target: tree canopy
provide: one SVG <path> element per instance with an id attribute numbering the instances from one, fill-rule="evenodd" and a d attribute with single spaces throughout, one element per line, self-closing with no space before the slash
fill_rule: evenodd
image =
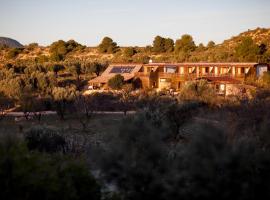
<path id="1" fill-rule="evenodd" d="M 192 36 L 185 34 L 180 39 L 176 40 L 175 47 L 175 54 L 177 61 L 181 62 L 186 61 L 189 59 L 191 52 L 195 51 L 196 47 L 195 42 L 193 40 Z"/>
<path id="2" fill-rule="evenodd" d="M 85 73 L 93 73 L 97 75 L 95 76 L 99 76 L 101 72 L 102 73 L 107 67 L 107 63 L 91 62 L 93 63 L 88 63 L 82 66 L 83 69 Z"/>
<path id="3" fill-rule="evenodd" d="M 196 48 L 196 46 L 191 35 L 186 34 L 182 36 L 181 39 L 176 40 L 175 47 L 175 52 L 177 53 L 181 52 L 188 53 L 194 51 Z"/>
<path id="4" fill-rule="evenodd" d="M 160 36 L 156 36 L 153 42 L 153 46 L 152 51 L 156 53 L 172 52 L 174 49 L 174 41 L 172 39 L 168 38 L 164 38 Z"/>
<path id="5" fill-rule="evenodd" d="M 129 58 L 133 56 L 137 53 L 135 48 L 131 47 L 127 47 L 126 49 L 125 47 L 123 54 L 124 52 L 124 56 Z"/>
<path id="6" fill-rule="evenodd" d="M 207 45 L 207 48 L 213 48 L 215 46 L 215 42 L 213 41 L 209 41 Z"/>
<path id="7" fill-rule="evenodd" d="M 60 40 L 51 44 L 50 47 L 49 51 L 51 55 L 51 60 L 54 61 L 60 61 L 64 59 L 67 53 L 71 52 L 77 49 L 84 48 L 82 45 L 73 40 L 70 40 L 66 42 L 62 40 Z"/>
<path id="8" fill-rule="evenodd" d="M 107 37 L 104 37 L 102 41 L 99 45 L 98 47 L 100 52 L 103 53 L 114 53 L 118 51 L 119 47 L 118 47 L 116 42 L 114 42 L 111 38 Z"/>
<path id="9" fill-rule="evenodd" d="M 108 84 L 110 88 L 118 90 L 121 89 L 124 83 L 124 77 L 122 75 L 118 74 L 116 75 L 110 79 L 109 78 Z"/>
<path id="10" fill-rule="evenodd" d="M 247 38 L 243 38 L 241 42 L 235 49 L 237 58 L 242 62 L 253 62 L 257 60 L 257 56 L 259 55 L 259 50 L 260 52 L 259 46 L 249 37 L 245 37 Z"/>

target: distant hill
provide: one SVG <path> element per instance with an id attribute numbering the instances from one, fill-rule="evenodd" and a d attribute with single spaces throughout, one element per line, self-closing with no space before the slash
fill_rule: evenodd
<path id="1" fill-rule="evenodd" d="M 0 37 L 0 47 L 3 46 L 7 46 L 13 48 L 19 48 L 23 47 L 23 45 L 17 41 L 13 39 L 5 37 Z"/>
<path id="2" fill-rule="evenodd" d="M 259 45 L 263 43 L 269 48 L 270 48 L 270 28 L 256 28 L 258 29 L 251 30 L 241 33 L 237 36 L 235 36 L 225 41 L 220 45 L 226 48 L 232 49 L 233 48 L 239 44 L 243 38 L 248 37 L 252 38 L 255 43 Z"/>

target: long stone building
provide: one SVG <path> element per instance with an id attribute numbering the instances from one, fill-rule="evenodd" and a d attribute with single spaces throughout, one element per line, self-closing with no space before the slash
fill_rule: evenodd
<path id="1" fill-rule="evenodd" d="M 126 82 L 134 80 L 140 80 L 142 88 L 151 88 L 159 90 L 166 89 L 180 90 L 183 85 L 190 81 L 192 81 L 204 79 L 214 86 L 218 92 L 226 93 L 230 87 L 232 91 L 234 87 L 242 85 L 247 78 L 247 77 L 252 76 L 260 77 L 264 72 L 269 70 L 269 66 L 267 64 L 251 63 L 151 63 L 147 64 L 112 64 L 106 69 L 102 75 L 93 79 L 88 83 L 91 85 L 95 85 L 99 87 L 106 87 L 108 80 L 117 74 L 121 74 Z"/>

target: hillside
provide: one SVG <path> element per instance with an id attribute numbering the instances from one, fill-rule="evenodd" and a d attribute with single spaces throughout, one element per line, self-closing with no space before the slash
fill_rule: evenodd
<path id="1" fill-rule="evenodd" d="M 258 45 L 265 44 L 266 48 L 265 58 L 263 62 L 269 62 L 270 58 L 270 28 L 258 28 L 253 30 L 249 30 L 224 41 L 223 43 L 211 46 L 198 46 L 192 51 L 187 54 L 181 54 L 173 52 L 161 53 L 153 52 L 150 47 L 133 47 L 135 52 L 132 56 L 125 54 L 126 47 L 120 47 L 116 53 L 100 53 L 97 47 L 86 47 L 77 43 L 79 47 L 75 48 L 71 51 L 68 50 L 69 46 L 65 47 L 67 52 L 64 57 L 64 61 L 76 61 L 91 62 L 95 61 L 100 62 L 113 62 L 118 63 L 133 62 L 137 63 L 148 62 L 150 56 L 154 62 L 227 62 L 250 61 L 258 62 L 256 58 L 249 60 L 240 60 L 235 54 L 235 47 L 239 45 L 244 38 L 249 37 Z M 13 50 L 7 49 L 0 49 L 0 61 L 3 63 L 10 62 L 14 62 L 18 60 L 25 60 L 43 62 L 53 61 L 51 59 L 50 46 L 45 47 L 41 47 L 37 45 L 32 45 L 24 46 L 24 50 L 16 50 L 16 52 L 10 52 Z M 20 43 L 12 39 L 0 37 L 0 43 L 15 47 L 23 47 Z M 73 41 L 75 45 L 77 42 Z"/>
<path id="2" fill-rule="evenodd" d="M 266 45 L 267 45 L 268 50 L 270 47 L 270 28 L 256 28 L 258 29 L 251 30 L 241 33 L 237 36 L 233 36 L 233 37 L 229 39 L 224 41 L 221 45 L 223 47 L 230 48 L 230 49 L 234 48 L 240 43 L 243 38 L 248 37 L 252 38 L 255 43 L 259 45 L 263 43 Z"/>
<path id="3" fill-rule="evenodd" d="M 0 37 L 0 47 L 2 46 L 6 46 L 12 48 L 19 48 L 23 47 L 23 45 L 17 41 L 13 39 L 5 37 Z"/>

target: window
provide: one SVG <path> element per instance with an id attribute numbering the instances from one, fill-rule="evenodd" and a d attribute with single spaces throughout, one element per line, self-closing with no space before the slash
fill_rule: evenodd
<path id="1" fill-rule="evenodd" d="M 214 87 L 216 87 L 216 91 L 220 92 L 224 92 L 225 90 L 225 84 L 218 84 Z"/>
<path id="2" fill-rule="evenodd" d="M 180 74 L 184 74 L 184 67 L 180 67 Z"/>
<path id="3" fill-rule="evenodd" d="M 237 68 L 237 74 L 240 75 L 242 71 L 242 68 Z"/>
<path id="4" fill-rule="evenodd" d="M 175 66 L 165 66 L 164 71 L 166 73 L 176 73 L 177 67 Z"/>
<path id="5" fill-rule="evenodd" d="M 250 70 L 250 68 L 248 67 L 246 68 L 245 68 L 244 72 L 245 70 L 245 74 L 248 74 Z"/>
<path id="6" fill-rule="evenodd" d="M 257 76 L 262 76 L 264 73 L 268 71 L 268 67 L 264 65 L 258 65 L 257 68 L 257 73 L 256 71 Z"/>
<path id="7" fill-rule="evenodd" d="M 162 83 L 171 82 L 171 79 L 165 78 L 160 78 L 160 82 Z"/>
<path id="8" fill-rule="evenodd" d="M 206 67 L 205 69 L 205 73 L 209 73 L 209 67 Z"/>
<path id="9" fill-rule="evenodd" d="M 228 69 L 226 67 L 222 67 L 224 68 L 221 68 L 221 74 L 227 74 L 228 73 Z"/>
<path id="10" fill-rule="evenodd" d="M 193 73 L 194 69 L 191 67 L 188 68 L 188 73 L 191 73 L 189 74 Z"/>
<path id="11" fill-rule="evenodd" d="M 154 71 L 154 67 L 148 67 L 147 70 L 148 74 L 149 73 Z"/>
<path id="12" fill-rule="evenodd" d="M 224 91 L 225 90 L 225 86 L 226 85 L 222 84 L 220 86 L 220 91 Z"/>

